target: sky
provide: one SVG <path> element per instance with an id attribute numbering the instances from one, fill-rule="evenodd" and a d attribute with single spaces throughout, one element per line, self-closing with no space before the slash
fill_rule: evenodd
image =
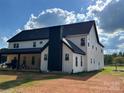
<path id="1" fill-rule="evenodd" d="M 54 25 L 67 24 L 92 20 L 96 21 L 100 42 L 105 46 L 104 51 L 104 53 L 113 53 L 123 51 L 124 53 L 124 10 L 123 12 L 124 6 L 124 0 L 0 0 L 0 48 L 4 48 L 8 45 L 6 41 L 13 36 L 23 30 L 38 28 L 52 26 Z"/>

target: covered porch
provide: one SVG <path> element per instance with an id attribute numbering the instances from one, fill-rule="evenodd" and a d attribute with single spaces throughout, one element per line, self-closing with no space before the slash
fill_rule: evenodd
<path id="1" fill-rule="evenodd" d="M 2 55 L 7 55 L 7 62 L 5 62 L 9 65 L 7 65 L 7 69 L 17 70 L 30 71 L 40 71 L 41 57 L 42 48 L 29 48 L 25 49 L 1 49 L 0 52 L 0 64 L 1 62 Z"/>

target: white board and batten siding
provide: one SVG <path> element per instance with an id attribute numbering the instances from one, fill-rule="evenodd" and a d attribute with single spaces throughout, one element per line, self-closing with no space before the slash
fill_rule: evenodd
<path id="1" fill-rule="evenodd" d="M 48 71 L 48 49 L 49 47 L 46 48 L 46 50 L 45 48 L 43 52 L 42 50 L 41 57 L 41 65 L 40 68 L 41 66 L 41 71 Z M 44 60 L 44 55 L 47 55 L 47 60 Z"/>
<path id="2" fill-rule="evenodd" d="M 79 54 L 75 53 L 73 53 L 64 43 L 63 46 L 63 56 L 62 60 L 63 58 L 62 65 L 62 70 L 63 72 L 72 73 L 73 70 L 73 73 L 81 72 L 84 71 L 85 66 L 84 65 L 84 55 Z M 65 55 L 68 54 L 69 54 L 69 60 L 65 60 Z M 78 65 L 76 67 L 76 56 L 78 60 L 77 59 L 78 63 L 77 61 Z M 82 57 L 82 67 L 81 64 L 81 55 Z"/>
<path id="3" fill-rule="evenodd" d="M 9 43 L 8 47 L 9 49 L 13 49 L 14 48 L 14 44 L 18 44 L 17 43 L 19 44 L 19 48 L 39 48 L 44 46 L 48 41 L 49 40 L 46 39 L 42 40 L 37 40 L 25 41 L 11 42 Z M 33 47 L 33 42 L 36 42 L 36 47 Z"/>
<path id="4" fill-rule="evenodd" d="M 98 44 L 95 32 L 95 29 L 93 25 L 91 29 L 91 30 L 88 36 L 87 37 L 87 71 L 91 71 L 101 69 L 105 66 L 104 65 L 103 52 L 100 51 L 104 49 Z M 89 47 L 88 45 L 89 42 Z"/>
<path id="5" fill-rule="evenodd" d="M 63 46 L 63 52 L 62 56 L 63 54 L 62 59 L 62 71 L 64 72 L 71 73 L 73 68 L 73 53 L 64 43 Z M 69 54 L 69 60 L 65 60 L 65 55 L 68 54 Z"/>
<path id="6" fill-rule="evenodd" d="M 73 53 L 73 73 L 83 72 L 85 70 L 84 59 L 85 56 L 80 54 Z M 76 64 L 76 56 L 77 58 L 77 67 Z M 81 56 L 82 58 L 82 66 L 81 63 Z"/>
<path id="7" fill-rule="evenodd" d="M 77 54 L 72 52 L 65 44 L 63 44 L 63 48 L 62 61 L 62 72 L 71 73 L 72 73 L 72 69 L 73 71 L 73 73 L 80 72 L 82 72 L 84 69 L 84 55 Z M 44 55 L 47 54 L 48 56 L 48 46 L 41 54 L 41 71 L 48 71 L 48 60 L 44 60 Z M 65 60 L 65 55 L 68 54 L 69 54 L 69 60 Z M 77 56 L 78 60 L 78 66 L 75 65 L 75 61 L 76 63 L 75 59 Z M 81 67 L 81 55 L 82 57 L 83 64 Z"/>
<path id="8" fill-rule="evenodd" d="M 83 34 L 84 35 L 75 35 L 66 37 L 67 39 L 71 41 L 81 49 L 86 53 L 86 54 L 83 58 L 84 62 L 82 63 L 84 64 L 83 67 L 84 65 L 83 70 L 86 71 L 87 71 L 87 55 L 86 57 L 87 54 L 87 35 Z M 81 46 L 81 39 L 84 38 L 85 40 L 85 46 Z"/>

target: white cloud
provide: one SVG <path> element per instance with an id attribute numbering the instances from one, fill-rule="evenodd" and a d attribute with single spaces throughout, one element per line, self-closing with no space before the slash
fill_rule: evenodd
<path id="1" fill-rule="evenodd" d="M 7 42 L 8 38 L 5 36 L 1 38 L 3 39 L 2 40 L 5 42 Z"/>
<path id="2" fill-rule="evenodd" d="M 17 29 L 16 32 L 16 34 L 22 31 L 21 29 Z"/>
<path id="3" fill-rule="evenodd" d="M 44 27 L 56 25 L 66 24 L 73 23 L 77 22 L 82 21 L 85 19 L 85 15 L 83 14 L 73 12 L 75 11 L 70 11 L 69 13 L 69 11 L 58 8 L 54 8 L 52 9 L 48 9 L 44 11 L 43 11 L 37 16 L 36 17 L 33 13 L 31 16 L 29 19 L 29 20 L 24 27 L 24 29 L 30 29 Z"/>
<path id="4" fill-rule="evenodd" d="M 121 10 L 123 5 L 123 4 L 121 0 L 92 0 L 92 2 L 96 2 L 89 5 L 89 7 L 87 9 L 88 12 L 86 13 L 76 13 L 73 11 L 69 11 L 58 8 L 48 9 L 43 11 L 38 15 L 37 16 L 33 14 L 31 16 L 29 19 L 29 20 L 24 27 L 24 29 L 30 29 L 44 27 L 56 25 L 66 24 L 78 22 L 87 20 L 91 20 L 95 19 L 97 24 L 98 29 L 98 33 L 100 37 L 100 40 L 104 45 L 107 52 L 108 54 L 108 51 L 113 52 L 117 51 L 118 52 L 120 48 L 118 46 L 121 42 L 122 44 L 122 40 L 124 40 L 124 32 L 122 25 L 123 27 L 123 21 L 121 26 L 120 27 L 118 22 L 116 22 L 118 18 L 121 18 L 122 21 L 122 17 L 117 17 L 121 15 L 120 13 L 117 13 L 117 15 L 113 17 L 114 13 L 115 15 L 115 10 L 113 13 L 112 9 L 116 10 L 119 9 L 120 11 L 119 5 L 121 6 Z M 113 30 L 108 30 L 109 28 L 113 28 Z M 116 7 L 113 6 L 115 5 Z M 118 25 L 115 24 L 117 23 Z M 111 15 L 112 13 L 112 17 Z M 122 13 L 123 15 L 123 12 Z"/>
<path id="5" fill-rule="evenodd" d="M 93 0 L 94 4 L 90 5 L 89 6 L 87 9 L 88 12 L 87 12 L 85 16 L 86 16 L 86 20 L 93 19 L 95 19 L 97 23 L 99 36 L 100 36 L 100 40 L 103 44 L 105 47 L 105 52 L 107 53 L 111 53 L 115 52 L 124 51 L 124 48 L 122 42 L 123 44 L 124 36 L 124 26 L 123 22 L 120 22 L 124 20 L 123 19 L 124 11 L 123 13 L 124 1 L 122 0 Z"/>
<path id="6" fill-rule="evenodd" d="M 124 43 L 123 43 L 119 45 L 118 46 L 119 49 L 124 49 Z"/>
<path id="7" fill-rule="evenodd" d="M 119 40 L 124 40 L 124 35 L 122 36 L 121 37 L 120 35 Z"/>
<path id="8" fill-rule="evenodd" d="M 94 19 L 94 18 L 98 20 L 98 19 L 96 15 L 98 13 L 99 13 L 104 10 L 104 8 L 110 4 L 112 0 L 96 0 L 95 4 L 91 5 L 89 5 L 89 7 L 87 9 L 88 12 L 86 14 L 86 19 Z"/>
<path id="9" fill-rule="evenodd" d="M 119 53 L 120 51 L 124 51 L 124 50 L 118 49 L 106 49 L 105 51 L 104 49 L 104 54 L 108 54 Z"/>
<path id="10" fill-rule="evenodd" d="M 0 36 L 0 42 L 2 46 L 0 46 L 1 47 L 5 47 L 6 48 L 8 44 L 7 41 L 9 39 L 5 36 Z"/>

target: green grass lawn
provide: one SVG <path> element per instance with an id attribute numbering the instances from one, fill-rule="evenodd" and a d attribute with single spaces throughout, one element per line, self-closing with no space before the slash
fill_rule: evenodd
<path id="1" fill-rule="evenodd" d="M 119 71 L 113 71 L 115 70 L 115 66 L 108 66 L 104 67 L 104 70 L 100 72 L 102 73 L 100 74 L 109 74 L 118 76 L 122 76 L 123 77 L 124 76 L 124 72 Z M 118 66 L 118 70 L 123 70 L 124 71 L 124 66 Z"/>
<path id="2" fill-rule="evenodd" d="M 41 84 L 42 83 L 46 82 L 50 80 L 62 78 L 66 76 L 75 77 L 86 77 L 86 80 L 91 77 L 95 75 L 95 76 L 104 75 L 109 74 L 107 75 L 112 75 L 122 77 L 124 77 L 124 72 L 122 72 L 112 71 L 116 68 L 113 66 L 106 66 L 104 69 L 99 71 L 85 72 L 74 74 L 65 74 L 61 73 L 55 74 L 46 74 L 38 72 L 34 73 L 36 72 L 24 72 L 8 71 L 0 71 L 0 91 L 5 90 L 6 90 L 18 87 L 25 87 L 32 86 L 39 83 L 39 80 Z M 124 69 L 124 67 L 118 67 L 118 69 Z"/>

